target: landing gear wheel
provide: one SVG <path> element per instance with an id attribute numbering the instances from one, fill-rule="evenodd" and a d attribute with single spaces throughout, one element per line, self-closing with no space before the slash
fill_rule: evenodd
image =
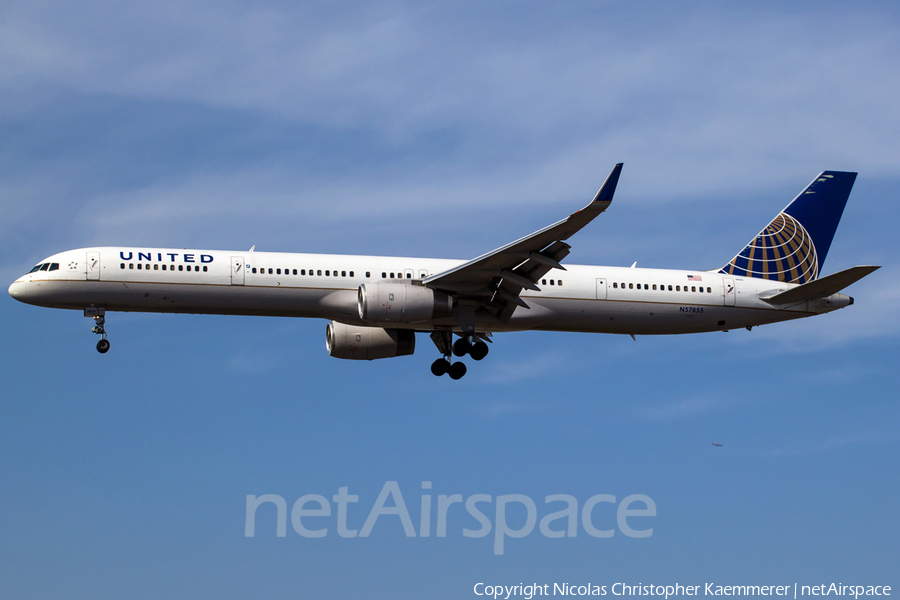
<path id="1" fill-rule="evenodd" d="M 449 371 L 451 367 L 450 363 L 444 358 L 439 358 L 432 363 L 431 367 L 431 371 L 434 375 L 439 377 L 443 375 Z"/>
<path id="2" fill-rule="evenodd" d="M 102 354 L 105 354 L 110 348 L 110 342 L 106 339 L 101 339 L 97 344 L 97 351 Z"/>
<path id="3" fill-rule="evenodd" d="M 453 345 L 453 354 L 459 357 L 465 356 L 471 349 L 471 344 L 467 338 L 459 338 Z"/>
<path id="4" fill-rule="evenodd" d="M 489 351 L 489 347 L 486 343 L 482 341 L 477 341 L 472 347 L 469 353 L 473 360 L 479 361 L 486 357 Z"/>
<path id="5" fill-rule="evenodd" d="M 461 362 L 457 362 L 450 365 L 448 373 L 449 372 L 451 379 L 456 380 L 461 379 L 465 375 L 467 370 L 465 364 Z"/>

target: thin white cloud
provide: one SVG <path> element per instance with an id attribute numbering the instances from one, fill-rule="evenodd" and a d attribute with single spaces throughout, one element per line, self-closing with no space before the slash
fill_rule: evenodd
<path id="1" fill-rule="evenodd" d="M 818 454 L 850 446 L 884 444 L 890 442 L 896 436 L 888 436 L 878 430 L 850 432 L 831 435 L 822 439 L 802 442 L 791 445 L 751 451 L 748 453 L 774 458 Z"/>
<path id="2" fill-rule="evenodd" d="M 562 372 L 570 361 L 568 357 L 559 352 L 536 355 L 526 358 L 516 357 L 512 360 L 508 360 L 504 362 L 498 361 L 491 365 L 491 372 L 484 377 L 485 383 L 498 384 L 505 384 L 544 378 Z"/>
<path id="3" fill-rule="evenodd" d="M 665 421 L 691 418 L 720 410 L 726 406 L 726 402 L 719 397 L 701 395 L 682 399 L 671 402 L 641 408 L 634 411 L 637 417 L 646 420 Z"/>
<path id="4" fill-rule="evenodd" d="M 261 110 L 292 119 L 338 127 L 374 126 L 389 139 L 407 140 L 419 132 L 451 127 L 465 132 L 466 152 L 482 161 L 478 148 L 513 143 L 525 171 L 537 164 L 563 163 L 580 178 L 598 163 L 621 158 L 635 164 L 639 196 L 721 190 L 738 179 L 784 180 L 799 169 L 866 167 L 869 173 L 895 173 L 900 151 L 894 143 L 900 128 L 893 101 L 900 91 L 900 64 L 894 23 L 890 17 L 874 21 L 866 14 L 834 16 L 828 9 L 811 14 L 688 12 L 676 20 L 653 22 L 622 7 L 607 6 L 608 21 L 556 20 L 529 36 L 491 21 L 490 12 L 472 24 L 465 9 L 392 7 L 382 10 L 349 11 L 361 16 L 339 20 L 304 9 L 205 4 L 143 7 L 94 6 L 76 12 L 65 5 L 11 9 L 18 42 L 2 55 L 18 77 L 57 82 L 88 93 L 108 93 L 136 97 L 187 99 L 203 104 Z M 502 152 L 492 162 L 503 165 Z"/>

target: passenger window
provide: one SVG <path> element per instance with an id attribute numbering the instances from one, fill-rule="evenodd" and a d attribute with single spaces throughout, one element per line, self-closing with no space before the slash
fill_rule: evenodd
<path id="1" fill-rule="evenodd" d="M 680 286 L 676 286 L 676 291 L 681 291 L 680 288 Z"/>
<path id="2" fill-rule="evenodd" d="M 655 284 L 652 285 L 652 290 L 657 290 L 657 285 Z"/>
<path id="3" fill-rule="evenodd" d="M 668 291 L 672 291 L 673 290 L 673 286 L 672 285 L 668 285 Z"/>
<path id="4" fill-rule="evenodd" d="M 121 269 L 125 269 L 125 265 L 124 263 L 120 263 L 120 267 Z"/>
<path id="5" fill-rule="evenodd" d="M 629 289 L 633 289 L 633 284 L 631 283 L 628 284 L 629 288 Z"/>
<path id="6" fill-rule="evenodd" d="M 393 279 L 395 278 L 395 275 L 392 271 L 390 274 L 390 278 Z"/>
<path id="7" fill-rule="evenodd" d="M 298 274 L 298 270 L 297 269 L 293 269 L 292 273 L 293 275 L 297 275 Z"/>
<path id="8" fill-rule="evenodd" d="M 143 264 L 139 263 L 137 265 L 138 270 L 142 270 L 142 265 Z"/>
<path id="9" fill-rule="evenodd" d="M 562 280 L 557 280 L 558 285 L 561 286 L 563 285 Z"/>
<path id="10" fill-rule="evenodd" d="M 281 269 L 279 268 L 276 269 L 276 274 L 280 275 L 281 273 Z"/>
<path id="11" fill-rule="evenodd" d="M 200 269 L 199 266 L 194 266 L 194 270 L 195 272 L 199 272 Z"/>
<path id="12" fill-rule="evenodd" d="M 692 286 L 691 289 L 692 292 L 696 292 L 696 287 L 694 286 Z"/>
<path id="13" fill-rule="evenodd" d="M 256 274 L 257 272 L 257 268 L 253 267 L 251 270 L 252 274 Z"/>
<path id="14" fill-rule="evenodd" d="M 618 288 L 618 285 L 615 281 L 613 284 L 613 288 L 616 289 Z"/>
<path id="15" fill-rule="evenodd" d="M 407 273 L 406 276 L 407 279 L 411 279 L 412 278 L 412 274 L 411 273 Z"/>
<path id="16" fill-rule="evenodd" d="M 698 291 L 703 294 L 704 288 L 701 286 Z"/>
<path id="17" fill-rule="evenodd" d="M 133 263 L 129 263 L 129 269 L 134 269 L 134 265 Z"/>
<path id="18" fill-rule="evenodd" d="M 346 277 L 346 271 L 341 271 L 341 275 L 342 277 Z"/>
<path id="19" fill-rule="evenodd" d="M 711 287 L 707 287 L 706 290 L 707 288 L 707 293 L 711 293 Z"/>
<path id="20" fill-rule="evenodd" d="M 370 272 L 366 272 L 366 278 L 370 278 L 371 274 Z"/>
<path id="21" fill-rule="evenodd" d="M 338 277 L 338 271 L 334 271 L 333 273 L 334 277 Z"/>
<path id="22" fill-rule="evenodd" d="M 322 276 L 322 270 L 318 270 L 317 273 L 318 276 Z"/>
<path id="23" fill-rule="evenodd" d="M 300 272 L 301 275 L 306 275 L 306 271 L 305 269 L 301 269 Z"/>
<path id="24" fill-rule="evenodd" d="M 205 272 L 208 272 L 208 266 L 204 265 L 202 269 L 204 273 Z"/>
<path id="25" fill-rule="evenodd" d="M 542 279 L 542 285 L 547 285 L 547 281 L 546 279 Z"/>
<path id="26" fill-rule="evenodd" d="M 159 266 L 158 264 L 154 264 L 154 266 L 153 264 L 154 270 L 159 270 Z"/>
<path id="27" fill-rule="evenodd" d="M 551 279 L 550 281 L 550 285 L 553 286 L 554 286 L 554 280 Z"/>
<path id="28" fill-rule="evenodd" d="M 350 271 L 349 274 L 352 279 L 354 276 L 354 271 Z"/>

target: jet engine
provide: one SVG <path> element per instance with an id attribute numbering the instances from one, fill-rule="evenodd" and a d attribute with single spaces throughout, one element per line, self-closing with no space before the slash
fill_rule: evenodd
<path id="1" fill-rule="evenodd" d="M 412 323 L 451 316 L 452 312 L 452 299 L 445 293 L 421 286 L 393 283 L 370 283 L 360 285 L 358 292 L 358 309 L 360 318 L 364 321 L 376 323 Z"/>
<path id="2" fill-rule="evenodd" d="M 326 326 L 326 347 L 330 356 L 343 359 L 362 360 L 372 360 L 413 354 L 415 347 L 415 334 L 413 330 L 387 329 L 376 327 L 353 326 L 333 321 Z"/>

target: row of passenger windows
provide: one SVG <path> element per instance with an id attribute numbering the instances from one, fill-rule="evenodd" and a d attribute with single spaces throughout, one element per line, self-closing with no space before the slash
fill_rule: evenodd
<path id="1" fill-rule="evenodd" d="M 549 285 L 553 286 L 555 285 L 562 286 L 563 284 L 562 280 L 556 280 L 550 279 L 552 280 L 549 280 Z M 541 280 L 542 285 L 547 285 L 548 281 L 548 280 L 544 279 Z"/>
<path id="2" fill-rule="evenodd" d="M 137 263 L 136 270 L 151 270 L 151 265 L 149 264 Z M 176 265 L 170 265 L 162 264 L 161 269 L 163 271 L 176 271 Z M 192 265 L 177 265 L 177 271 L 192 271 Z M 152 264 L 152 270 L 160 270 L 160 264 Z M 201 270 L 199 265 L 193 265 L 193 271 L 198 272 Z M 127 269 L 135 269 L 135 263 L 128 263 Z M 203 272 L 207 272 L 209 267 L 205 265 L 201 267 Z M 126 269 L 126 263 L 120 263 L 120 269 Z"/>
<path id="3" fill-rule="evenodd" d="M 251 267 L 252 274 L 287 275 L 341 277 L 355 277 L 355 271 L 349 271 L 325 270 L 301 269 L 261 268 Z M 404 278 L 404 274 L 400 272 L 382 272 L 381 277 L 384 279 Z M 419 274 L 423 278 L 427 276 L 427 272 L 423 271 Z M 371 278 L 371 272 L 365 272 L 365 278 Z M 412 273 L 406 273 L 406 279 L 412 279 Z"/>
<path id="4" fill-rule="evenodd" d="M 33 273 L 39 271 L 53 271 L 59 269 L 59 263 L 43 263 L 35 266 L 29 273 Z"/>
<path id="5" fill-rule="evenodd" d="M 613 282 L 613 289 L 626 289 L 626 284 L 628 289 L 649 290 L 672 291 L 696 292 L 703 293 L 704 291 L 707 293 L 712 293 L 711 287 L 695 286 L 684 286 L 676 285 L 673 290 L 673 285 L 658 284 L 645 284 L 623 283 Z"/>
<path id="6" fill-rule="evenodd" d="M 251 274 L 269 274 L 284 275 L 319 276 L 323 276 L 348 277 L 348 272 L 346 271 L 316 270 L 311 269 L 307 271 L 306 269 L 299 269 L 263 268 L 251 267 Z M 355 277 L 354 270 L 349 272 L 349 277 Z M 366 272 L 366 278 L 370 277 L 370 272 Z"/>

